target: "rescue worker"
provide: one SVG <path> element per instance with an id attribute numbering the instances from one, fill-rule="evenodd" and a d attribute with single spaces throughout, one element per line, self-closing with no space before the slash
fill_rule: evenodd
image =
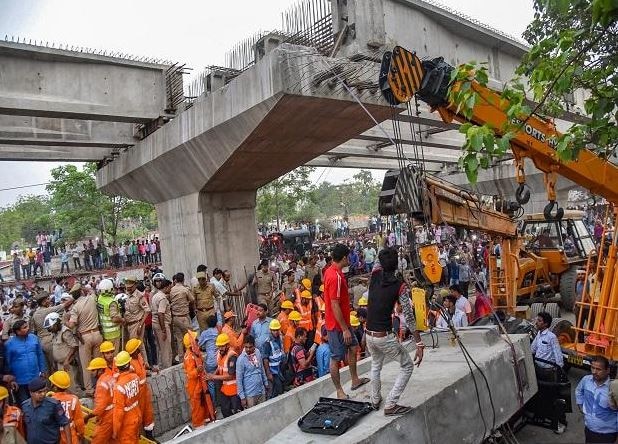
<path id="1" fill-rule="evenodd" d="M 44 326 L 52 335 L 52 354 L 54 365 L 50 370 L 62 370 L 69 374 L 74 384 L 72 388 L 75 390 L 76 386 L 75 384 L 77 371 L 73 363 L 78 350 L 78 342 L 70 328 L 62 324 L 60 315 L 54 312 L 47 315 L 44 322 Z"/>
<path id="2" fill-rule="evenodd" d="M 113 426 L 112 440 L 115 440 L 117 444 L 134 444 L 138 442 L 142 423 L 142 415 L 139 407 L 140 391 L 140 379 L 130 366 L 131 360 L 131 356 L 126 351 L 122 351 L 115 357 L 114 361 L 119 373 L 114 387 L 113 404 L 113 418 L 112 422 Z"/>
<path id="3" fill-rule="evenodd" d="M 55 372 L 48 378 L 52 385 L 53 392 L 49 395 L 59 401 L 63 408 L 65 415 L 68 419 L 72 443 L 80 443 L 85 434 L 85 423 L 81 404 L 77 396 L 66 391 L 71 385 L 71 378 L 67 372 L 61 370 Z M 61 435 L 60 444 L 67 444 L 65 437 Z"/>
<path id="4" fill-rule="evenodd" d="M 206 329 L 206 321 L 208 317 L 215 314 L 215 288 L 208 280 L 206 272 L 202 271 L 196 273 L 198 285 L 192 289 L 195 302 L 196 314 L 198 323 L 200 330 Z"/>
<path id="5" fill-rule="evenodd" d="M 275 319 L 270 322 L 270 337 L 263 346 L 263 360 L 266 376 L 269 383 L 269 392 L 266 396 L 270 399 L 279 395 L 283 394 L 283 376 L 281 366 L 284 360 L 283 345 L 281 336 L 282 324 Z"/>
<path id="6" fill-rule="evenodd" d="M 0 385 L 0 414 L 2 414 L 2 425 L 4 428 L 4 434 L 0 434 L 1 442 L 9 441 L 9 436 L 12 435 L 18 434 L 20 437 L 14 436 L 13 442 L 25 442 L 25 432 L 22 412 L 18 407 L 9 405 L 9 393 L 6 387 Z"/>
<path id="7" fill-rule="evenodd" d="M 222 333 L 217 336 L 216 343 L 218 348 L 217 361 L 217 369 L 215 374 L 206 374 L 206 381 L 221 381 L 222 385 L 220 391 L 219 402 L 223 416 L 228 417 L 242 410 L 240 400 L 237 394 L 236 373 L 236 365 L 237 355 L 230 346 L 228 336 Z"/>
<path id="8" fill-rule="evenodd" d="M 244 339 L 247 333 L 246 327 L 242 327 L 240 334 L 236 333 L 233 327 L 233 324 L 236 317 L 235 313 L 231 311 L 227 311 L 224 315 L 224 324 L 221 333 L 227 334 L 230 340 L 230 345 L 235 352 L 239 354 L 242 350 Z"/>
<path id="9" fill-rule="evenodd" d="M 113 416 L 113 396 L 115 379 L 108 364 L 105 359 L 98 357 L 92 359 L 87 368 L 93 375 L 96 380 L 94 399 L 94 403 L 92 415 L 96 417 L 96 422 L 93 434 L 91 438 L 91 444 L 107 444 L 111 439 L 113 432 L 112 422 Z"/>
<path id="10" fill-rule="evenodd" d="M 143 293 L 138 290 L 136 284 L 138 279 L 134 276 L 130 275 L 125 280 L 127 298 L 125 304 L 125 312 L 124 316 L 127 335 L 127 338 L 131 339 L 135 338 L 140 340 L 140 349 L 142 356 L 146 363 L 148 369 L 147 356 L 144 344 L 145 320 L 146 316 L 150 313 L 150 307 Z"/>
<path id="11" fill-rule="evenodd" d="M 114 378 L 117 371 L 115 367 L 114 358 L 116 349 L 115 348 L 113 342 L 109 341 L 104 341 L 100 346 L 99 350 L 103 359 L 106 362 L 107 366 L 106 374 Z"/>
<path id="12" fill-rule="evenodd" d="M 172 330 L 176 347 L 176 352 L 180 361 L 184 346 L 183 341 L 184 334 L 190 329 L 191 325 L 190 312 L 193 311 L 195 301 L 193 295 L 190 291 L 184 284 L 184 273 L 177 273 L 174 277 L 175 284 L 171 289 L 169 295 L 170 305 L 172 317 Z"/>
<path id="13" fill-rule="evenodd" d="M 140 340 L 136 338 L 132 338 L 127 341 L 125 349 L 131 357 L 130 365 L 135 373 L 139 378 L 140 390 L 139 406 L 141 411 L 144 430 L 144 435 L 150 439 L 154 439 L 152 434 L 154 427 L 154 416 L 152 404 L 152 398 L 150 388 L 147 382 L 147 376 L 146 365 L 144 360 L 144 356 L 141 352 L 141 348 L 142 344 Z"/>
<path id="14" fill-rule="evenodd" d="M 152 326 L 156 341 L 156 345 L 159 365 L 161 369 L 169 368 L 172 364 L 172 347 L 171 326 L 172 318 L 170 304 L 168 297 L 171 287 L 171 281 L 165 279 L 163 275 L 160 273 L 154 276 L 163 276 L 163 280 L 155 281 L 155 285 L 158 289 L 151 299 L 151 310 L 153 314 L 153 322 Z"/>
<path id="15" fill-rule="evenodd" d="M 71 289 L 69 293 L 75 301 L 71 307 L 68 327 L 74 330 L 79 343 L 79 357 L 82 364 L 82 373 L 83 383 L 87 394 L 92 395 L 94 389 L 92 383 L 90 376 L 86 368 L 86 364 L 94 357 L 98 356 L 98 350 L 103 338 L 99 329 L 99 320 L 97 306 L 97 302 L 94 294 L 83 295 L 83 291 L 80 284 L 76 283 Z"/>
<path id="16" fill-rule="evenodd" d="M 312 304 L 313 298 L 311 292 L 308 290 L 303 290 L 301 293 L 301 299 L 300 304 L 296 305 L 296 310 L 301 314 L 301 320 L 298 325 L 308 331 L 309 340 L 312 341 L 314 335 L 310 332 L 314 332 L 313 331 Z"/>
<path id="17" fill-rule="evenodd" d="M 291 311 L 294 310 L 294 304 L 289 300 L 284 300 L 281 305 L 281 309 L 277 319 L 280 322 L 281 328 L 280 327 L 281 334 L 285 334 L 289 325 L 289 320 L 288 318 Z"/>
<path id="18" fill-rule="evenodd" d="M 97 308 L 99 316 L 103 339 L 113 343 L 114 349 L 120 349 L 121 334 L 124 322 L 124 320 L 121 314 L 119 305 L 114 298 L 113 289 L 113 282 L 109 279 L 104 279 L 99 283 L 98 288 L 100 293 L 97 299 Z"/>
<path id="19" fill-rule="evenodd" d="M 21 320 L 29 321 L 24 310 L 24 300 L 20 297 L 16 297 L 12 302 L 10 312 L 12 313 L 3 321 L 1 339 L 6 342 L 9 338 L 9 336 L 13 336 L 13 325 L 16 321 Z"/>
<path id="20" fill-rule="evenodd" d="M 294 310 L 290 314 L 288 318 L 290 322 L 287 330 L 283 339 L 283 348 L 285 353 L 287 354 L 293 346 L 295 339 L 295 332 L 298 327 L 300 322 L 302 318 L 299 312 Z"/>
<path id="21" fill-rule="evenodd" d="M 322 338 L 323 340 L 322 332 L 322 328 L 325 324 L 325 306 L 324 301 L 318 304 L 319 313 L 316 325 L 314 339 L 314 343 L 319 345 L 323 343 Z"/>
<path id="22" fill-rule="evenodd" d="M 201 427 L 207 422 L 213 421 L 216 419 L 214 406 L 210 396 L 205 378 L 205 370 L 203 357 L 196 341 L 196 332 L 189 330 L 183 338 L 183 344 L 186 349 L 183 361 L 183 366 L 186 376 L 186 388 L 191 410 L 191 424 L 193 428 Z"/>
<path id="23" fill-rule="evenodd" d="M 49 368 L 53 368 L 52 345 L 52 334 L 43 326 L 45 318 L 47 315 L 53 312 L 61 314 L 67 304 L 51 305 L 50 294 L 44 290 L 36 293 L 34 297 L 37 303 L 37 307 L 30 318 L 31 325 L 30 328 L 32 332 L 38 336 L 44 354 Z"/>

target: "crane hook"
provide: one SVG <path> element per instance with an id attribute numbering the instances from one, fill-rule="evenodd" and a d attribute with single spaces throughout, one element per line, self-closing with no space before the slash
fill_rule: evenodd
<path id="1" fill-rule="evenodd" d="M 524 205 L 529 202 L 531 195 L 530 187 L 526 184 L 525 183 L 521 183 L 518 187 L 515 193 L 515 196 L 516 200 L 520 205 Z"/>
<path id="2" fill-rule="evenodd" d="M 555 200 L 551 200 L 544 208 L 543 212 L 545 220 L 549 221 L 554 220 L 560 221 L 564 215 L 564 209 L 558 206 L 558 204 Z M 555 212 L 553 211 L 555 207 Z"/>

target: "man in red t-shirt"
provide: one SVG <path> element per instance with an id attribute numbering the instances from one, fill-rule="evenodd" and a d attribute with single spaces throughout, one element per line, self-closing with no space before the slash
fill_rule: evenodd
<path id="1" fill-rule="evenodd" d="M 356 366 L 356 357 L 358 342 L 351 329 L 350 322 L 350 298 L 346 279 L 341 269 L 348 266 L 348 255 L 350 251 L 348 247 L 342 244 L 336 244 L 332 251 L 332 264 L 324 273 L 324 291 L 323 295 L 325 306 L 325 321 L 331 353 L 330 364 L 330 375 L 337 392 L 337 398 L 346 399 L 347 395 L 341 386 L 339 370 L 339 361 L 345 360 L 349 364 L 352 383 L 351 389 L 354 390 L 371 381 L 367 378 L 359 379 Z"/>

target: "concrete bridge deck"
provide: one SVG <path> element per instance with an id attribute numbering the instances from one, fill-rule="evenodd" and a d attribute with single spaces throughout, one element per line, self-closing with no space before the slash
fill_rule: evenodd
<path id="1" fill-rule="evenodd" d="M 296 423 L 322 396 L 335 397 L 329 375 L 236 415 L 170 441 L 175 444 L 186 443 L 294 443 L 392 443 L 411 442 L 423 444 L 479 443 L 486 432 L 480 418 L 479 407 L 481 408 L 489 429 L 493 424 L 493 416 L 487 389 L 478 370 L 474 372 L 480 392 L 480 407 L 477 401 L 471 373 L 458 346 L 451 344 L 446 333 L 439 333 L 440 348 L 435 349 L 427 348 L 423 363 L 416 369 L 401 399 L 401 404 L 414 406 L 414 411 L 400 417 L 385 417 L 382 411 L 372 412 L 365 416 L 352 428 L 340 437 L 309 434 L 301 432 Z M 488 379 L 495 408 L 495 425 L 499 426 L 508 420 L 519 408 L 515 371 L 510 346 L 493 330 L 468 329 L 461 329 L 462 341 Z M 523 383 L 524 403 L 537 391 L 536 379 L 527 335 L 512 336 Z M 382 372 L 382 397 L 386 396 L 393 384 L 398 372 L 398 362 L 385 363 Z M 366 385 L 356 392 L 349 391 L 349 372 L 345 368 L 342 373 L 344 387 L 354 400 L 368 401 L 370 386 Z M 359 374 L 369 376 L 371 358 L 359 362 Z"/>

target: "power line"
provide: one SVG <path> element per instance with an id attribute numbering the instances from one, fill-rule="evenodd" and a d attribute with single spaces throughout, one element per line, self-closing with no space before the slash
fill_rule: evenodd
<path id="1" fill-rule="evenodd" d="M 48 182 L 44 183 L 35 184 L 19 186 L 14 187 L 4 188 L 0 189 L 0 192 L 5 191 L 13 190 L 18 189 L 28 188 L 32 187 L 36 187 L 40 186 L 47 185 L 50 183 Z"/>

